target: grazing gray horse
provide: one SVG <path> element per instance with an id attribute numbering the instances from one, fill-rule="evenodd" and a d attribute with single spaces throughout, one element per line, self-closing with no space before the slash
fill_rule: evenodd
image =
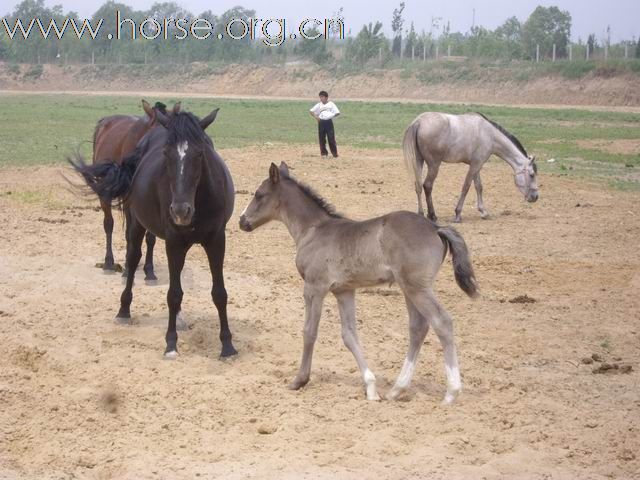
<path id="1" fill-rule="evenodd" d="M 357 336 L 355 313 L 355 288 L 396 282 L 403 291 L 409 315 L 410 346 L 400 374 L 387 398 L 395 399 L 410 386 L 418 355 L 429 327 L 433 327 L 443 347 L 447 380 L 445 403 L 452 403 L 462 388 L 451 318 L 435 298 L 432 285 L 449 248 L 452 254 L 455 279 L 462 290 L 472 297 L 477 296 L 477 286 L 466 245 L 462 237 L 451 227 L 441 227 L 413 212 L 395 212 L 365 221 L 354 221 L 337 214 L 327 202 L 311 189 L 291 177 L 285 163 L 278 167 L 271 163 L 268 178 L 262 182 L 240 219 L 240 229 L 249 232 L 272 220 L 283 221 L 297 245 L 296 265 L 304 283 L 305 316 L 303 353 L 299 372 L 288 388 L 297 390 L 309 382 L 312 356 L 325 296 L 330 292 L 337 298 L 342 326 L 342 340 L 354 356 L 362 375 L 368 400 L 379 400 L 375 377 L 368 366 Z"/>
<path id="2" fill-rule="evenodd" d="M 493 153 L 508 163 L 514 171 L 515 184 L 528 202 L 535 202 L 538 198 L 538 189 L 536 181 L 537 168 L 534 157 L 530 157 L 518 139 L 496 123 L 478 113 L 455 115 L 433 112 L 425 112 L 416 118 L 405 131 L 403 142 L 403 149 L 405 164 L 415 177 L 415 188 L 418 201 L 418 213 L 424 214 L 421 196 L 423 187 L 427 202 L 428 216 L 433 222 L 437 219 L 432 199 L 432 188 L 442 162 L 469 164 L 469 169 L 463 184 L 462 191 L 455 210 L 455 222 L 461 222 L 461 213 L 471 182 L 475 183 L 477 198 L 477 206 L 482 218 L 488 218 L 488 213 L 483 204 L 480 170 Z M 425 162 L 427 166 L 427 175 L 422 185 L 422 169 Z"/>

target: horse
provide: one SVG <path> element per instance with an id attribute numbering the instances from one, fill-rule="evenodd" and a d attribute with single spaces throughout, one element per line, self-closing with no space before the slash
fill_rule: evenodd
<path id="1" fill-rule="evenodd" d="M 85 164 L 81 156 L 71 162 L 76 171 L 80 173 L 89 187 L 98 195 L 122 200 L 130 218 L 127 239 L 126 267 L 129 273 L 120 301 L 120 307 L 115 321 L 126 324 L 130 322 L 130 309 L 135 272 L 141 257 L 141 244 L 146 230 L 164 240 L 169 267 L 170 284 L 167 296 L 169 315 L 164 358 L 171 359 L 178 357 L 176 324 L 181 320 L 181 304 L 183 296 L 180 277 L 188 250 L 197 242 L 205 248 L 212 276 L 212 300 L 219 314 L 222 349 L 221 358 L 237 354 L 233 344 L 227 316 L 227 294 L 224 283 L 223 268 L 225 252 L 225 227 L 233 212 L 235 192 L 231 175 L 224 161 L 214 149 L 211 140 L 204 131 L 216 119 L 218 108 L 201 120 L 191 113 L 180 111 L 177 104 L 170 117 L 156 111 L 159 125 L 155 126 L 140 140 L 133 155 L 124 158 L 122 164 L 110 163 L 107 170 L 99 166 Z"/>
<path id="2" fill-rule="evenodd" d="M 461 235 L 450 227 L 442 227 L 420 215 L 411 212 L 399 211 L 364 221 L 355 221 L 338 214 L 329 203 L 309 187 L 290 176 L 288 166 L 284 162 L 278 167 L 272 163 L 269 170 L 269 177 L 261 183 L 240 218 L 240 229 L 248 233 L 274 219 L 285 224 L 296 244 L 296 266 L 304 282 L 305 320 L 303 334 L 303 352 L 299 372 L 289 386 L 294 391 L 309 383 L 313 350 L 325 296 L 330 292 L 337 298 L 344 344 L 352 353 L 361 372 L 368 400 L 379 400 L 375 376 L 369 368 L 358 340 L 355 315 L 355 289 L 395 281 L 403 291 L 409 318 L 410 346 L 401 371 L 387 398 L 395 400 L 409 387 L 415 368 L 418 355 L 430 325 L 434 329 L 443 347 L 447 382 L 447 390 L 443 402 L 449 404 L 454 402 L 462 387 L 454 339 L 452 319 L 435 298 L 432 285 L 449 248 L 452 253 L 455 279 L 462 290 L 472 298 L 479 293 L 467 247 Z"/>
<path id="3" fill-rule="evenodd" d="M 139 140 L 152 128 L 157 125 L 155 112 L 159 111 L 166 115 L 166 105 L 157 101 L 153 108 L 145 100 L 141 101 L 146 116 L 120 115 L 113 115 L 100 119 L 95 128 L 93 138 L 93 165 L 113 163 L 121 164 L 124 158 L 133 152 Z M 112 211 L 112 199 L 107 197 L 99 197 L 100 205 L 104 215 L 103 226 L 106 237 L 106 247 L 105 260 L 101 267 L 106 271 L 113 271 L 115 267 L 112 245 L 112 237 L 114 222 Z M 146 281 L 157 281 L 154 271 L 153 262 L 153 250 L 156 240 L 155 236 L 147 231 L 146 240 L 147 250 L 144 267 Z M 126 276 L 126 271 L 122 274 Z"/>
<path id="4" fill-rule="evenodd" d="M 429 219 L 437 221 L 432 199 L 433 186 L 442 162 L 468 164 L 469 169 L 464 181 L 461 194 L 455 209 L 455 223 L 462 222 L 461 212 L 472 181 L 474 182 L 477 195 L 477 207 L 483 220 L 488 218 L 488 212 L 484 206 L 480 170 L 493 153 L 510 165 L 514 172 L 515 185 L 528 202 L 536 202 L 539 197 L 536 177 L 537 169 L 534 156 L 529 156 L 519 140 L 501 126 L 479 113 L 473 114 L 454 115 L 434 112 L 425 112 L 417 117 L 406 130 L 402 142 L 405 165 L 415 178 L 415 187 L 418 203 L 418 213 L 424 214 L 421 196 L 422 188 L 425 192 Z M 422 185 L 422 169 L 425 162 L 427 166 L 427 175 Z"/>

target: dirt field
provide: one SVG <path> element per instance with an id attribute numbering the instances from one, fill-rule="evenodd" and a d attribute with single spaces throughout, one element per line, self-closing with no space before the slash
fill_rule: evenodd
<path id="1" fill-rule="evenodd" d="M 250 234 L 238 231 L 237 218 L 272 161 L 286 160 L 299 178 L 312 184 L 345 214 L 360 219 L 398 209 L 415 209 L 415 197 L 397 151 L 344 149 L 341 161 L 320 161 L 314 147 L 272 146 L 220 151 L 232 170 L 238 191 L 236 213 L 228 228 L 226 272 L 231 326 L 239 356 L 229 361 L 219 361 L 218 321 L 209 294 L 211 281 L 202 249 L 191 250 L 184 273 L 184 312 L 191 328 L 180 335 L 177 361 L 162 361 L 167 313 L 165 301 L 168 277 L 162 242 L 157 245 L 158 286 L 148 286 L 138 277 L 132 309 L 135 325 L 126 328 L 113 323 L 122 286 L 119 275 L 106 276 L 94 266 L 105 254 L 101 212 L 68 192 L 56 166 L 0 171 L 0 307 L 4 356 L 0 375 L 0 478 L 111 478 L 409 479 L 506 478 L 561 479 L 640 478 L 640 278 L 638 193 L 624 193 L 596 184 L 541 175 L 541 200 L 527 205 L 515 188 L 507 165 L 495 160 L 482 171 L 490 220 L 480 220 L 470 193 L 460 229 L 470 247 L 483 296 L 471 302 L 455 285 L 448 258 L 441 271 L 435 292 L 455 319 L 464 390 L 455 407 L 440 406 L 445 388 L 442 353 L 434 333 L 429 333 L 410 392 L 401 402 L 366 402 L 354 359 L 342 343 L 335 299 L 327 298 L 309 386 L 296 393 L 285 388 L 295 374 L 302 349 L 302 282 L 295 271 L 293 242 L 282 224 L 272 224 Z M 357 298 L 361 340 L 384 394 L 398 375 L 408 344 L 406 310 L 398 289 L 385 287 L 362 291 Z M 435 186 L 436 207 L 442 222 L 450 222 L 464 173 L 462 167 L 444 166 Z M 123 262 L 124 241 L 117 225 L 115 239 L 117 261 Z M 604 362 L 618 366 L 602 374 L 593 373 Z M 598 360 L 588 365 L 581 360 L 594 354 Z"/>

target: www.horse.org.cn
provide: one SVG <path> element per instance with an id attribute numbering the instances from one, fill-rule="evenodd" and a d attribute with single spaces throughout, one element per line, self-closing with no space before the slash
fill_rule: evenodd
<path id="1" fill-rule="evenodd" d="M 150 40 L 172 38 L 178 40 L 184 40 L 190 37 L 200 40 L 230 38 L 234 40 L 252 40 L 261 39 L 266 46 L 281 46 L 287 38 L 311 40 L 334 38 L 344 39 L 344 22 L 340 19 L 304 19 L 287 35 L 287 21 L 283 18 L 271 18 L 267 19 L 253 18 L 243 19 L 239 18 L 231 19 L 218 31 L 218 27 L 206 18 L 198 18 L 191 20 L 187 18 L 165 18 L 161 19 L 147 18 L 139 23 L 129 18 L 122 18 L 120 10 L 115 11 L 115 32 L 102 32 L 102 37 L 106 36 L 110 40 L 129 40 L 139 38 Z M 100 35 L 104 22 L 104 17 L 93 23 L 88 19 L 79 20 L 67 17 L 63 20 L 32 18 L 28 23 L 17 18 L 11 27 L 6 18 L 2 18 L 2 24 L 9 38 L 13 40 L 27 39 L 31 36 L 39 35 L 45 39 L 51 37 L 61 40 L 67 33 L 81 39 L 86 35 L 95 40 Z"/>

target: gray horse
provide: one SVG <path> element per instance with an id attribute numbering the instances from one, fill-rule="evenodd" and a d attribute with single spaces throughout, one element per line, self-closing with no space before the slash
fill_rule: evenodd
<path id="1" fill-rule="evenodd" d="M 465 241 L 455 230 L 449 227 L 441 227 L 419 215 L 409 212 L 395 212 L 365 221 L 354 221 L 337 214 L 327 202 L 311 189 L 291 177 L 285 163 L 278 167 L 271 163 L 268 178 L 262 182 L 240 219 L 240 229 L 249 232 L 272 220 L 283 221 L 293 238 L 297 248 L 296 265 L 304 283 L 305 316 L 303 353 L 299 372 L 288 388 L 297 390 L 309 382 L 313 350 L 325 296 L 330 292 L 337 298 L 342 326 L 342 340 L 354 356 L 363 377 L 368 400 L 379 400 L 375 377 L 368 366 L 357 336 L 355 314 L 355 288 L 396 282 L 403 291 L 409 315 L 410 346 L 400 374 L 387 398 L 395 399 L 410 386 L 419 352 L 429 327 L 433 327 L 443 347 L 447 380 L 445 403 L 452 403 L 462 388 L 451 318 L 434 297 L 432 285 L 449 248 L 452 254 L 455 279 L 462 290 L 471 297 L 477 296 L 477 286 Z"/>
<path id="2" fill-rule="evenodd" d="M 463 184 L 462 191 L 455 210 L 455 222 L 461 222 L 461 213 L 471 182 L 475 183 L 477 198 L 477 206 L 482 218 L 488 218 L 488 213 L 483 204 L 480 170 L 493 153 L 508 163 L 514 171 L 514 177 L 516 186 L 528 202 L 535 202 L 538 198 L 538 187 L 536 181 L 537 168 L 534 157 L 530 157 L 518 139 L 499 125 L 480 114 L 472 114 L 455 115 L 433 112 L 425 112 L 416 118 L 405 131 L 403 142 L 403 149 L 405 164 L 415 177 L 415 189 L 418 201 L 418 213 L 424 214 L 421 196 L 423 187 L 427 202 L 428 216 L 432 221 L 437 219 L 432 199 L 432 188 L 442 162 L 469 164 L 469 169 Z M 425 162 L 427 166 L 427 176 L 422 184 L 422 169 Z"/>

